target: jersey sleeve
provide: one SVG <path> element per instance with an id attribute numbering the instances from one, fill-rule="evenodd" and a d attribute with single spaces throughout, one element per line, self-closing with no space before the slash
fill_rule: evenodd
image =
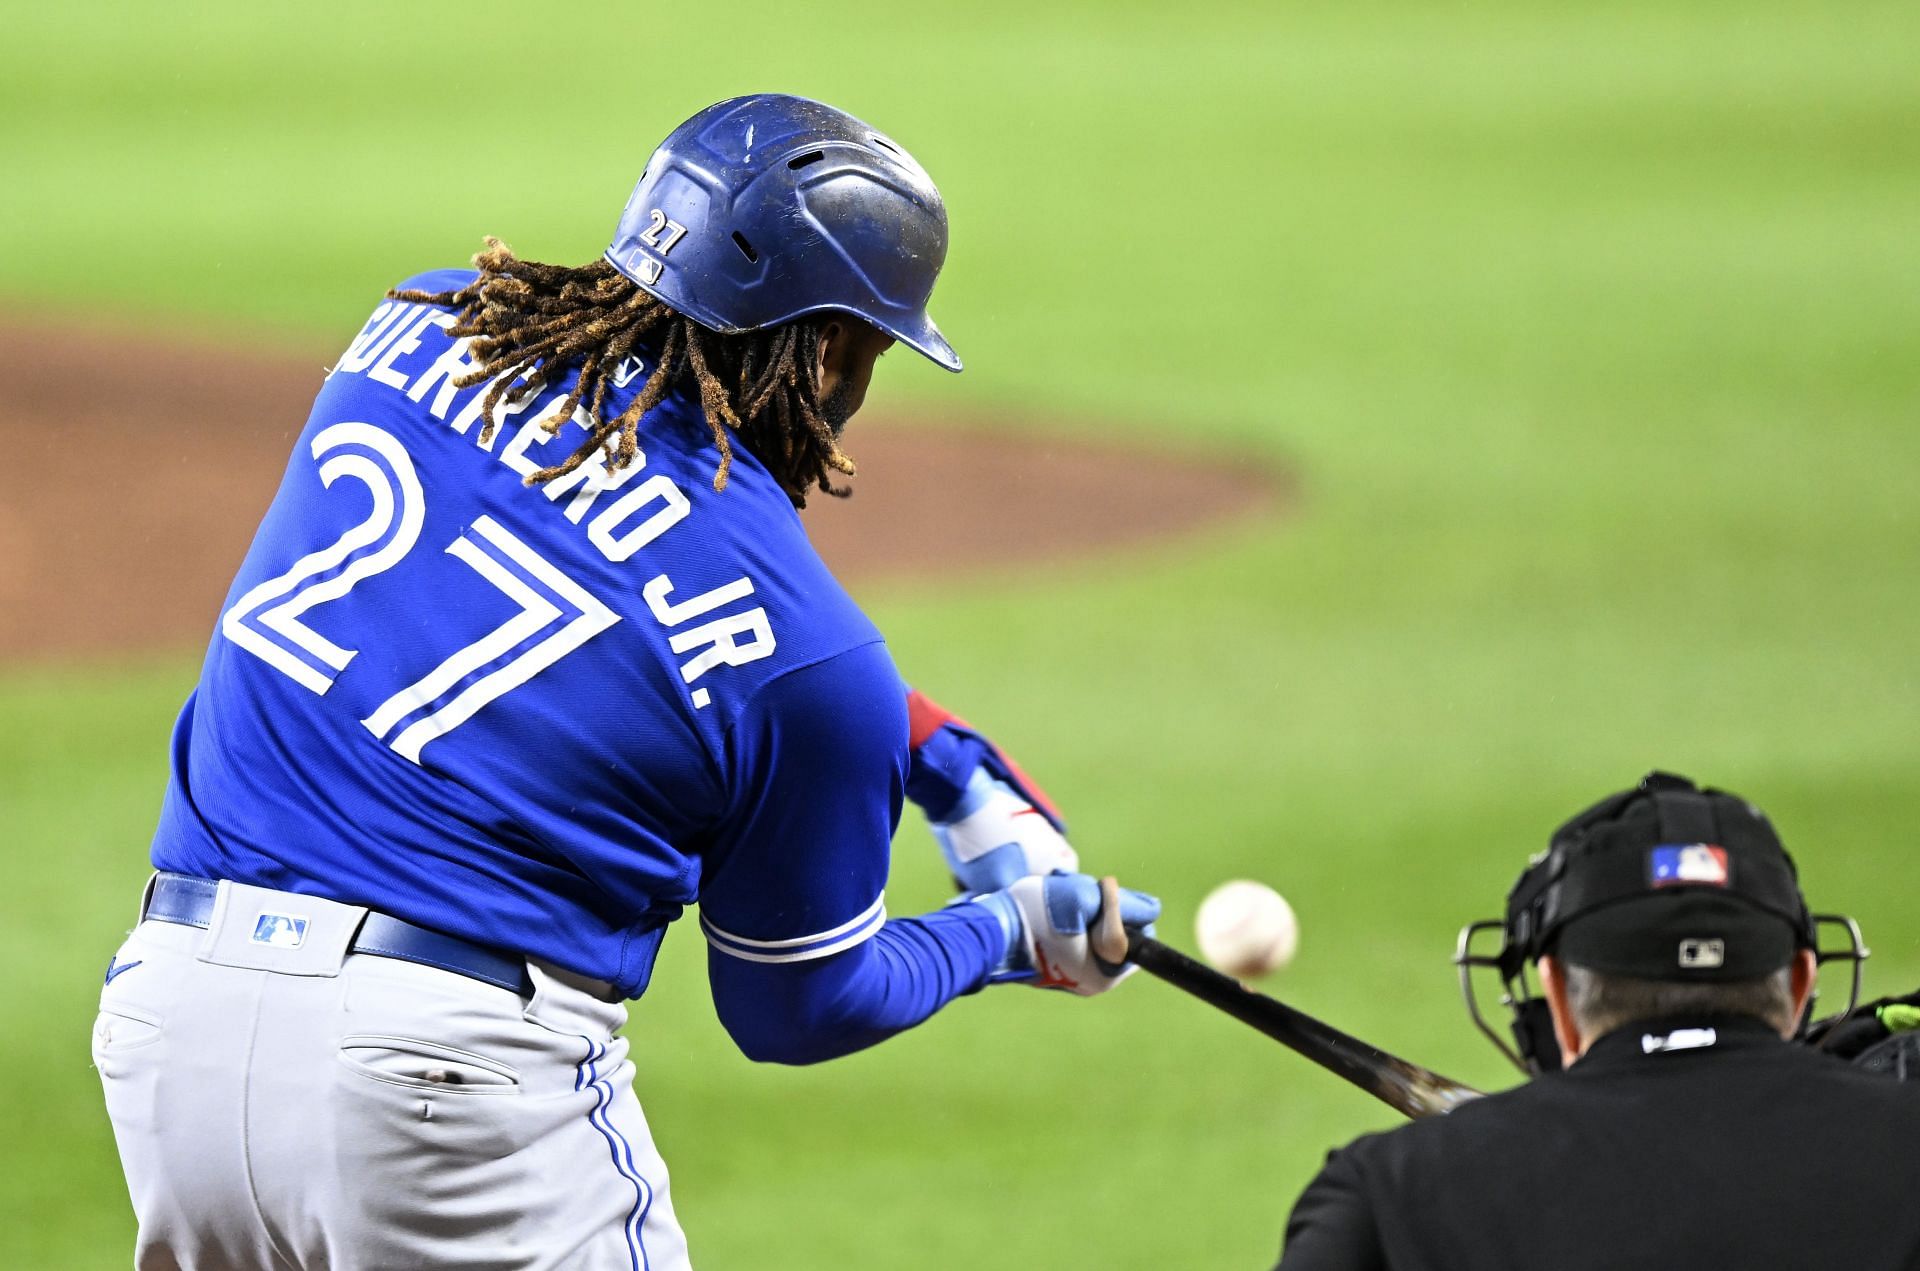
<path id="1" fill-rule="evenodd" d="M 882 928 L 891 839 L 901 811 L 907 767 L 908 720 L 897 675 L 882 643 L 874 642 L 785 673 L 763 687 L 744 705 L 729 734 L 727 765 L 733 813 L 708 854 L 700 888 L 701 926 L 714 951 L 742 961 L 763 964 L 798 963 L 827 957 L 863 943 Z"/>
<path id="2" fill-rule="evenodd" d="M 756 1061 L 795 1064 L 819 1063 L 870 1046 L 919 1023 L 957 997 L 980 990 L 1004 951 L 1005 939 L 997 919 L 980 905 L 960 904 L 925 916 L 889 920 L 870 940 L 822 958 L 793 963 L 757 963 L 709 950 L 709 979 L 718 1016 L 743 1053 Z"/>

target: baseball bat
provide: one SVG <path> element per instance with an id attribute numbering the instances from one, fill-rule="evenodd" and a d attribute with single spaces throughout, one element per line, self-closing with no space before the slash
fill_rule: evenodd
<path id="1" fill-rule="evenodd" d="M 1440 1115 L 1481 1096 L 1481 1092 L 1380 1049 L 1215 970 L 1156 939 L 1120 927 L 1116 882 L 1103 878 L 1101 887 L 1108 897 L 1094 941 L 1097 955 L 1111 963 L 1122 960 L 1109 955 L 1121 951 L 1120 940 L 1124 940 L 1124 959 L 1261 1032 L 1363 1090 L 1410 1118 Z"/>

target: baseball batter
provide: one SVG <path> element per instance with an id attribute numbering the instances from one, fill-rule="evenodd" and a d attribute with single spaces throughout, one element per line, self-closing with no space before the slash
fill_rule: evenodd
<path id="1" fill-rule="evenodd" d="M 158 1268 L 683 1267 L 688 1263 L 662 1164 L 630 1085 L 624 1001 L 643 995 L 667 927 L 697 902 L 717 1015 L 748 1056 L 809 1064 L 877 1043 L 991 981 L 1022 980 L 1096 994 L 1121 978 L 1086 947 L 1101 901 L 1040 794 L 982 736 L 904 686 L 880 636 L 810 548 L 795 509 L 854 469 L 838 443 L 882 353 L 897 342 L 956 372 L 961 363 L 925 310 L 948 240 L 939 191 L 905 149 L 846 113 L 790 96 L 720 102 L 677 128 L 651 156 L 603 259 L 575 269 L 522 261 L 494 240 L 471 269 L 427 272 L 390 291 L 329 373 L 273 503 L 226 599 L 199 684 L 180 715 L 140 924 L 110 962 L 93 1046 L 139 1224 L 137 1266 Z M 968 900 L 916 918 L 889 918 L 884 899 L 891 836 L 905 798 L 921 805 Z M 1158 902 L 1123 892 L 1124 921 L 1149 924 Z"/>

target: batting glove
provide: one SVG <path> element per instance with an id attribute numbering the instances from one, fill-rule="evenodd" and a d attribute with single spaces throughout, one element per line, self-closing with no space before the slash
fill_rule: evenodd
<path id="1" fill-rule="evenodd" d="M 998 891 L 1027 876 L 1079 871 L 1078 855 L 1047 817 L 1016 789 L 977 768 L 949 820 L 929 823 L 948 869 L 961 891 L 970 894 Z"/>
<path id="2" fill-rule="evenodd" d="M 947 866 L 961 891 L 969 895 L 1000 890 L 1023 876 L 1079 870 L 1078 856 L 1064 838 L 1065 825 L 1039 788 L 1003 753 L 981 734 L 915 690 L 908 693 L 912 753 L 906 792 L 926 815 Z"/>
<path id="3" fill-rule="evenodd" d="M 1101 917 L 1102 899 L 1099 881 L 1086 874 L 1059 872 L 1043 877 L 1026 876 L 1003 889 L 974 897 L 972 901 L 993 911 L 1008 939 L 1008 952 L 991 977 L 994 982 L 1021 981 L 1089 996 L 1110 990 L 1136 969 L 1130 964 L 1113 965 L 1096 956 L 1087 935 Z M 1122 926 L 1150 934 L 1162 907 L 1156 896 L 1121 888 L 1118 893 Z"/>

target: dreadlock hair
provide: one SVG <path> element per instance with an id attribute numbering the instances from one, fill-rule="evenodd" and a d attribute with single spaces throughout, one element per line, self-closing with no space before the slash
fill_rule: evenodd
<path id="1" fill-rule="evenodd" d="M 853 475 L 856 465 L 838 446 L 836 428 L 823 412 L 816 352 L 827 318 L 805 317 L 775 328 L 734 335 L 719 334 L 680 314 L 621 274 L 603 259 L 574 268 L 520 260 L 504 242 L 492 236 L 472 259 L 480 274 L 467 286 L 443 293 L 393 289 L 388 298 L 457 309 L 450 336 L 473 337 L 467 351 L 476 368 L 453 381 L 458 388 L 493 381 L 482 403 L 482 443 L 490 443 L 499 425 L 495 410 L 511 391 L 523 401 L 578 367 L 576 384 L 543 424 L 555 436 L 584 401 L 588 416 L 588 437 L 566 460 L 528 475 L 527 485 L 546 482 L 572 472 L 600 451 L 609 473 L 626 468 L 638 453 L 637 433 L 641 418 L 687 376 L 694 380 L 719 460 L 712 487 L 720 492 L 728 482 L 734 437 L 767 467 L 797 508 L 812 488 L 840 498 L 850 492 L 832 483 L 831 474 Z M 624 411 L 609 419 L 604 410 L 613 372 L 646 340 L 657 359 L 642 388 Z"/>

